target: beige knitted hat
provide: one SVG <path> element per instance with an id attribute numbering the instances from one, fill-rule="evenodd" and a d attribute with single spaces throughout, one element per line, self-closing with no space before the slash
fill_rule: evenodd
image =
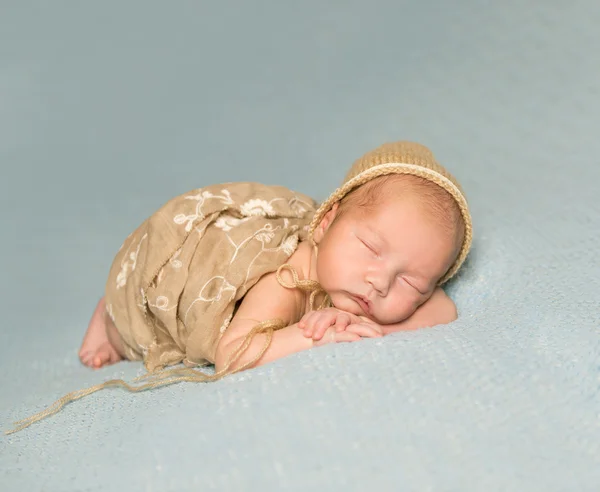
<path id="1" fill-rule="evenodd" d="M 472 220 L 464 193 L 459 183 L 445 168 L 436 161 L 431 151 L 426 147 L 416 143 L 408 142 L 397 142 L 385 144 L 369 152 L 355 162 L 346 176 L 342 185 L 319 207 L 310 225 L 309 234 L 314 246 L 313 233 L 325 215 L 335 203 L 341 200 L 346 194 L 368 181 L 379 176 L 390 174 L 408 174 L 418 176 L 428 180 L 443 188 L 454 198 L 461 212 L 465 227 L 464 240 L 458 256 L 455 262 L 439 282 L 440 285 L 453 277 L 462 265 L 469 252 L 472 241 Z"/>

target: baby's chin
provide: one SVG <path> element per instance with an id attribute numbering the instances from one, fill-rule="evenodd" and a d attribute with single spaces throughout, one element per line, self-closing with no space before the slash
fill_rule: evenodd
<path id="1" fill-rule="evenodd" d="M 365 315 L 357 304 L 352 299 L 340 296 L 340 298 L 331 298 L 332 303 L 333 307 L 342 311 L 353 314 L 357 316 L 365 316 Z"/>

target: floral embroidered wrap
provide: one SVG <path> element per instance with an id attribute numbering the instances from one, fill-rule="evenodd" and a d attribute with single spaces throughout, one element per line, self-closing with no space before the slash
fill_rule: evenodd
<path id="1" fill-rule="evenodd" d="M 106 308 L 123 341 L 127 358 L 134 360 L 143 359 L 147 370 L 151 372 L 182 362 L 190 366 L 214 363 L 217 344 L 232 318 L 237 304 L 251 287 L 264 275 L 276 271 L 292 254 L 300 241 L 307 239 L 309 224 L 316 210 L 316 203 L 309 197 L 280 186 L 272 186 L 249 182 L 241 182 L 208 186 L 179 196 L 167 202 L 126 239 L 113 262 L 106 286 Z"/>

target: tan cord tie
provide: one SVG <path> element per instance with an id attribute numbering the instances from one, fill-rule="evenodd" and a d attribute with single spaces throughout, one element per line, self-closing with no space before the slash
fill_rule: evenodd
<path id="1" fill-rule="evenodd" d="M 314 307 L 315 296 L 321 293 L 326 294 L 324 299 L 316 310 L 320 310 L 331 306 L 331 301 L 325 290 L 321 287 L 319 283 L 313 280 L 300 280 L 296 270 L 291 265 L 286 263 L 279 267 L 276 273 L 277 281 L 284 287 L 290 289 L 297 288 L 305 292 L 310 292 L 309 303 L 309 311 L 315 310 Z M 285 282 L 281 277 L 281 271 L 285 269 L 289 270 L 293 278 L 292 284 Z"/>
<path id="2" fill-rule="evenodd" d="M 14 423 L 14 428 L 4 433 L 8 435 L 20 431 L 41 420 L 59 412 L 65 405 L 108 387 L 121 387 L 131 392 L 138 392 L 182 382 L 212 382 L 220 379 L 225 376 L 239 372 L 252 367 L 265 353 L 270 345 L 275 331 L 286 326 L 282 319 L 265 320 L 254 326 L 230 355 L 224 368 L 212 375 L 204 373 L 188 367 L 170 369 L 146 374 L 134 379 L 133 382 L 148 381 L 139 385 L 133 385 L 121 379 L 113 379 L 84 389 L 71 392 L 65 395 L 43 411 Z M 287 288 L 298 288 L 305 292 L 311 292 L 309 303 L 311 311 L 316 294 L 324 291 L 317 282 L 310 280 L 300 280 L 294 268 L 287 263 L 278 268 L 276 276 L 280 284 Z M 255 335 L 263 333 L 267 334 L 265 344 L 254 358 L 237 368 L 230 369 L 239 359 L 249 347 Z M 289 284 L 282 280 L 279 272 L 284 268 L 290 270 L 293 278 L 293 284 Z M 325 307 L 329 301 L 327 294 L 319 309 Z"/>

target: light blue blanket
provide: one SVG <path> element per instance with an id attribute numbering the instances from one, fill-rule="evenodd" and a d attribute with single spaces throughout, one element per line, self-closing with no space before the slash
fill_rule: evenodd
<path id="1" fill-rule="evenodd" d="M 354 159 L 383 141 L 405 139 L 423 142 L 458 176 L 470 199 L 475 225 L 474 251 L 461 274 L 447 289 L 461 311 L 459 320 L 448 326 L 320 348 L 211 384 L 182 384 L 138 395 L 109 389 L 67 406 L 62 412 L 17 434 L 0 437 L 0 491 L 285 491 L 600 491 L 600 313 L 600 4 L 592 0 L 529 2 L 397 2 L 365 2 L 40 2 L 36 8 L 19 1 L 2 7 L 0 25 L 0 111 L 2 311 L 0 428 L 40 410 L 64 394 L 115 377 L 130 379 L 143 372 L 140 364 L 126 362 L 94 372 L 81 366 L 76 353 L 115 252 L 130 230 L 171 196 L 208 183 L 247 180 L 286 185 L 322 200 L 335 188 Z"/>

